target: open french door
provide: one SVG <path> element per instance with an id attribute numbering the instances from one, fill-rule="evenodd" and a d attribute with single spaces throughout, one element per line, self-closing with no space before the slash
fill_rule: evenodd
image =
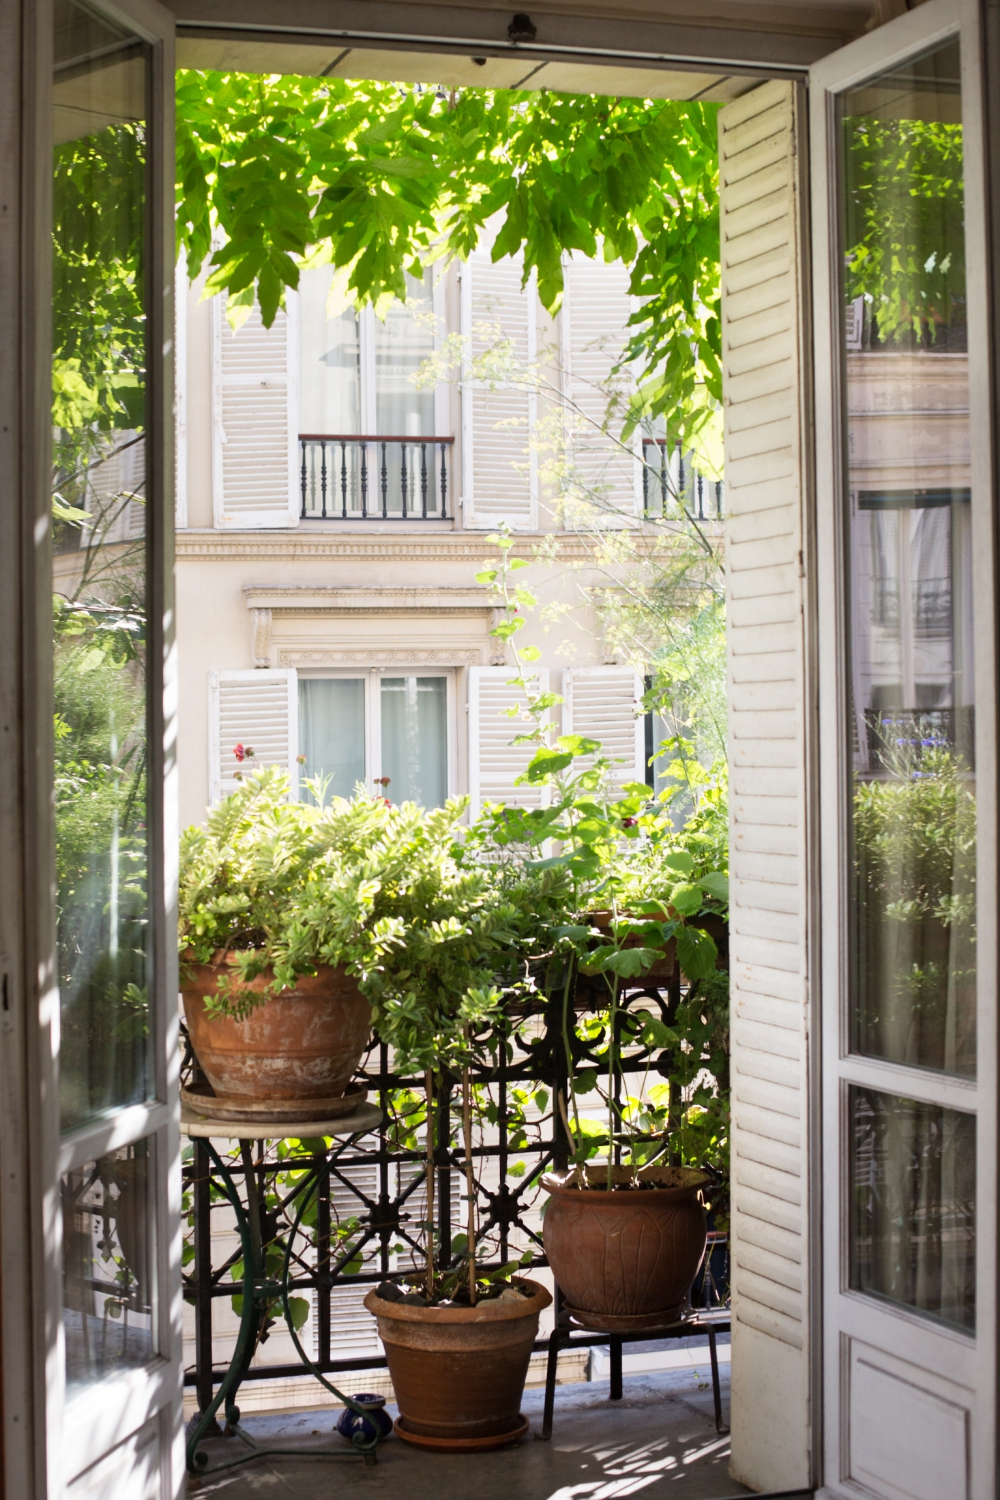
<path id="1" fill-rule="evenodd" d="M 821 899 L 824 1496 L 877 1496 L 881 1500 L 984 1500 L 995 1493 L 996 1303 L 996 892 L 995 597 L 980 19 L 976 0 L 932 0 L 814 66 L 811 77 L 816 412 Z"/>
<path id="2" fill-rule="evenodd" d="M 51 129 L 38 170 L 50 175 L 52 294 L 51 494 L 38 496 L 48 580 L 47 617 L 54 622 L 39 677 L 49 698 L 46 763 L 51 780 L 39 815 L 55 816 L 42 847 L 54 849 L 55 920 L 41 913 L 51 933 L 43 1009 L 52 1022 L 41 1072 L 44 1140 L 53 1142 L 37 1165 L 45 1185 L 45 1496 L 107 1500 L 173 1500 L 183 1489 L 181 1438 L 179 1109 L 177 1095 L 175 722 L 173 558 L 173 17 L 153 0 L 55 0 L 51 15 Z"/>

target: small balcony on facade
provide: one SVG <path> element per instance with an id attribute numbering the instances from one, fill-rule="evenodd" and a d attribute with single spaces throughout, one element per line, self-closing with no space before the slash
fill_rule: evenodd
<path id="1" fill-rule="evenodd" d="M 455 439 L 451 436 L 414 437 L 390 435 L 300 434 L 300 519 L 304 520 L 345 521 L 380 520 L 438 521 L 451 519 L 451 454 Z"/>
<path id="2" fill-rule="evenodd" d="M 647 520 L 663 519 L 684 510 L 693 519 L 705 521 L 722 519 L 724 515 L 724 485 L 722 481 L 710 479 L 695 469 L 691 453 L 685 454 L 679 442 L 673 444 L 666 438 L 643 436 L 642 443 L 643 514 Z"/>

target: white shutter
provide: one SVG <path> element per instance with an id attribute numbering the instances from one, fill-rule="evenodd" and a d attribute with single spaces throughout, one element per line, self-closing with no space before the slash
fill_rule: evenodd
<path id="1" fill-rule="evenodd" d="M 529 731 L 532 725 L 519 718 L 511 718 L 503 711 L 523 699 L 519 689 L 510 685 L 516 669 L 509 667 L 471 667 L 469 671 L 469 789 L 471 801 L 470 817 L 474 820 L 486 801 L 528 808 L 549 806 L 550 788 L 546 786 L 515 785 L 516 779 L 526 768 L 534 753 L 532 746 L 516 746 L 509 743 L 520 733 Z M 541 669 L 536 678 L 540 692 L 548 692 L 548 670 Z"/>
<path id="2" fill-rule="evenodd" d="M 628 667 L 600 666 L 566 669 L 563 674 L 563 725 L 565 734 L 577 734 L 601 741 L 604 755 L 612 761 L 611 776 L 616 788 L 633 781 L 649 781 L 650 776 L 645 767 L 645 724 L 643 714 L 637 713 L 644 690 L 641 676 Z"/>
<path id="3" fill-rule="evenodd" d="M 640 514 L 642 484 L 637 433 L 627 451 L 612 440 L 624 423 L 625 405 L 632 383 L 624 372 L 612 379 L 612 372 L 628 340 L 627 323 L 633 308 L 629 292 L 630 271 L 618 260 L 610 264 L 574 253 L 564 258 L 564 295 L 560 323 L 564 391 L 570 402 L 572 432 L 568 447 L 570 490 L 578 492 L 586 508 L 597 506 L 601 512 L 616 511 L 629 516 Z M 612 407 L 609 418 L 609 401 L 614 396 L 621 398 Z M 601 434 L 606 421 L 609 435 Z"/>
<path id="4" fill-rule="evenodd" d="M 209 776 L 210 804 L 214 803 L 237 787 L 236 772 L 241 771 L 245 776 L 257 768 L 276 765 L 289 774 L 293 800 L 298 790 L 297 737 L 298 724 L 297 673 L 294 669 L 249 670 L 213 672 L 209 674 Z M 254 759 L 240 763 L 233 752 L 238 744 L 254 749 Z"/>
<path id="5" fill-rule="evenodd" d="M 297 524 L 300 507 L 298 444 L 298 297 L 289 292 L 287 313 L 280 309 L 270 330 L 264 328 L 258 305 L 235 334 L 226 319 L 224 293 L 212 301 L 213 367 L 213 486 L 215 525 L 221 528 L 285 528 Z"/>
<path id="6" fill-rule="evenodd" d="M 505 258 L 494 266 L 487 249 L 478 248 L 461 269 L 461 332 L 473 359 L 507 339 L 516 365 L 525 375 L 491 387 L 489 382 L 470 378 L 467 365 L 462 383 L 463 507 L 466 526 L 488 529 L 506 520 L 514 529 L 533 530 L 537 525 L 537 460 L 532 448 L 537 405 L 533 368 L 536 352 L 536 295 L 533 281 L 522 290 L 523 258 Z"/>
<path id="7" fill-rule="evenodd" d="M 184 256 L 178 260 L 175 275 L 175 343 L 175 523 L 178 528 L 186 528 L 188 524 L 188 473 L 187 389 L 188 381 L 188 301 L 190 285 L 186 272 Z"/>
<path id="8" fill-rule="evenodd" d="M 732 1475 L 756 1490 L 793 1490 L 810 1484 L 809 1443 L 818 1415 L 810 1380 L 808 1282 L 810 1277 L 807 1020 L 804 607 L 801 567 L 805 461 L 800 425 L 802 303 L 799 270 L 800 213 L 794 85 L 774 80 L 719 111 L 722 315 L 727 533 L 726 539 L 731 868 L 732 1180 L 733 1400 Z"/>

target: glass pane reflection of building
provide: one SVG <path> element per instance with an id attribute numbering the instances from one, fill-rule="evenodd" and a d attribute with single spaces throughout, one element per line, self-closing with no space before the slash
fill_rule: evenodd
<path id="1" fill-rule="evenodd" d="M 975 1071 L 975 830 L 973 600 L 959 46 L 951 44 L 847 95 L 843 102 L 845 274 L 845 357 L 848 437 L 847 472 L 853 867 L 852 1046 L 861 1053 L 909 1065 L 968 1075 Z"/>

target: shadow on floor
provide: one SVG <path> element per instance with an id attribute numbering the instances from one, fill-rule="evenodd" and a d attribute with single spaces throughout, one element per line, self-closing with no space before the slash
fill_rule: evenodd
<path id="1" fill-rule="evenodd" d="M 623 1401 L 611 1403 L 604 1382 L 559 1387 L 552 1440 L 543 1444 L 535 1435 L 541 1427 L 543 1391 L 526 1391 L 523 1408 L 533 1430 L 518 1447 L 485 1455 L 440 1455 L 409 1447 L 393 1436 L 380 1448 L 378 1466 L 369 1469 L 351 1456 L 334 1460 L 286 1458 L 258 1460 L 234 1471 L 204 1479 L 195 1493 L 204 1500 L 357 1500 L 395 1495 L 404 1500 L 613 1500 L 641 1493 L 654 1500 L 723 1500 L 752 1493 L 728 1478 L 729 1438 L 715 1430 L 710 1380 L 696 1371 L 626 1377 Z M 321 1448 L 341 1442 L 334 1430 L 337 1411 L 249 1417 L 243 1425 L 261 1443 Z M 236 1456 L 237 1437 L 206 1444 L 212 1463 Z M 728 1374 L 723 1377 L 724 1413 L 728 1413 Z"/>

